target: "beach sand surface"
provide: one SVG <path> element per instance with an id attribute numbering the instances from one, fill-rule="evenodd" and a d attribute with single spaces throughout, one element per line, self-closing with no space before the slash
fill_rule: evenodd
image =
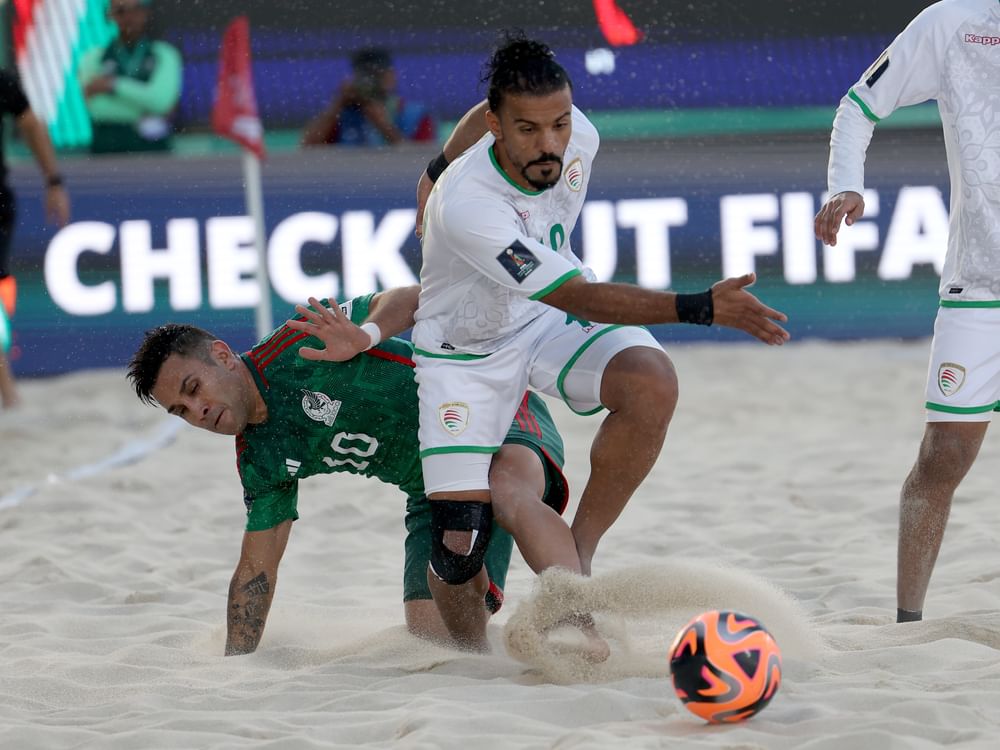
<path id="1" fill-rule="evenodd" d="M 921 623 L 895 625 L 895 558 L 899 488 L 915 457 L 923 427 L 923 390 L 929 341 L 799 344 L 774 349 L 752 344 L 668 346 L 681 382 L 681 401 L 657 465 L 600 546 L 589 581 L 556 574 L 539 582 L 515 552 L 503 609 L 490 624 L 491 655 L 472 655 L 427 643 L 408 634 L 402 624 L 401 585 L 404 498 L 394 487 L 345 475 L 306 480 L 263 642 L 253 655 L 224 659 L 226 589 L 240 550 L 244 513 L 232 439 L 201 432 L 138 402 L 120 371 L 87 372 L 20 383 L 25 406 L 0 418 L 0 749 L 426 748 L 528 749 L 765 748 L 808 750 L 919 748 L 996 748 L 1000 740 L 1000 508 L 996 488 L 1000 441 L 988 434 L 978 463 L 959 489 Z M 689 713 L 675 697 L 668 675 L 666 647 L 688 618 L 706 609 L 736 609 L 763 620 L 784 652 L 784 675 L 778 695 L 760 715 L 737 726 L 709 726 Z M 539 625 L 583 601 L 591 607 L 613 650 L 607 663 L 595 666 L 556 650 Z M 555 402 L 552 410 L 566 441 L 571 517 L 588 473 L 588 449 L 601 417 L 580 418 Z"/>

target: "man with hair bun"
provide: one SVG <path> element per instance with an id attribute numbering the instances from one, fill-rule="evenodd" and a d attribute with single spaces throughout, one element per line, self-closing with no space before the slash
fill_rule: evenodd
<path id="1" fill-rule="evenodd" d="M 769 344 L 783 344 L 789 336 L 777 322 L 787 319 L 747 291 L 754 274 L 724 280 L 698 294 L 678 294 L 617 283 L 598 283 L 573 253 L 568 242 L 583 206 L 599 141 L 597 130 L 573 104 L 571 79 L 546 44 L 509 33 L 486 66 L 487 100 L 465 114 L 439 156 L 431 162 L 418 187 L 418 231 L 424 244 L 420 295 L 413 336 L 419 396 L 421 460 L 436 531 L 428 578 L 434 593 L 466 586 L 470 603 L 482 598 L 474 583 L 490 533 L 492 511 L 488 480 L 490 461 L 526 388 L 560 398 L 579 415 L 609 410 L 591 448 L 591 474 L 571 527 L 582 574 L 589 574 L 598 543 L 657 459 L 678 398 L 677 378 L 669 357 L 643 325 L 664 323 L 717 324 L 738 328 Z M 538 533 L 546 533 L 547 514 L 538 508 Z"/>

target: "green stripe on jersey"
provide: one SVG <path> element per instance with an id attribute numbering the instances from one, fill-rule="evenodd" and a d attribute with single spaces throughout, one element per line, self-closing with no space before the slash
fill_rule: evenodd
<path id="1" fill-rule="evenodd" d="M 532 191 L 525 188 L 516 183 L 502 168 L 497 161 L 492 146 L 488 150 L 490 161 L 503 178 L 511 185 L 524 194 L 530 196 L 536 196 L 540 195 L 545 191 Z"/>
<path id="2" fill-rule="evenodd" d="M 536 301 L 547 295 L 572 278 L 583 274 L 579 269 L 573 269 L 563 275 L 541 290 L 531 295 L 529 298 Z"/>
<path id="3" fill-rule="evenodd" d="M 940 300 L 940 306 L 950 308 L 1000 308 L 1000 300 Z"/>
<path id="4" fill-rule="evenodd" d="M 857 104 L 868 119 L 875 123 L 880 122 L 881 118 L 875 115 L 865 102 L 860 98 L 852 87 L 848 93 L 848 97 Z"/>
<path id="5" fill-rule="evenodd" d="M 463 361 L 485 359 L 490 354 L 484 354 L 480 355 L 463 353 L 447 354 L 432 352 L 418 348 L 414 348 L 414 354 L 425 357 L 442 359 Z"/>

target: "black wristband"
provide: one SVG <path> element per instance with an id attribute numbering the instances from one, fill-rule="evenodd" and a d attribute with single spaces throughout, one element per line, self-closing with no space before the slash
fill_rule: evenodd
<path id="1" fill-rule="evenodd" d="M 436 182 L 437 180 L 445 170 L 449 164 L 449 163 L 443 151 L 432 160 L 431 160 L 427 167 L 426 172 L 432 183 Z"/>
<path id="2" fill-rule="evenodd" d="M 714 310 L 711 289 L 701 293 L 689 294 L 677 294 L 675 299 L 678 322 L 709 326 L 713 324 Z"/>
<path id="3" fill-rule="evenodd" d="M 62 186 L 64 183 L 63 177 L 59 174 L 54 174 L 46 178 L 46 186 L 47 188 Z"/>

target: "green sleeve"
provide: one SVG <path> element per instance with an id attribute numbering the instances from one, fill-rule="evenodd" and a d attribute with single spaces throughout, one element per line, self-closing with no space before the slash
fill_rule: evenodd
<path id="1" fill-rule="evenodd" d="M 274 527 L 287 520 L 297 520 L 299 516 L 297 512 L 298 480 L 290 480 L 277 485 L 266 485 L 251 466 L 243 465 L 241 473 L 244 492 L 244 501 L 247 507 L 247 520 L 245 530 L 249 532 L 266 530 Z"/>
<path id="2" fill-rule="evenodd" d="M 160 115 L 166 115 L 174 108 L 179 98 L 181 86 L 182 60 L 178 51 L 172 46 L 163 42 L 154 42 L 153 53 L 157 60 L 156 67 L 149 81 L 144 82 L 124 77 L 117 77 L 115 83 L 115 94 L 124 101 L 133 105 L 143 112 Z"/>
<path id="3" fill-rule="evenodd" d="M 368 317 L 371 302 L 375 295 L 373 292 L 353 299 L 344 304 L 348 306 L 347 313 L 354 324 L 359 325 Z"/>
<path id="4" fill-rule="evenodd" d="M 98 47 L 90 50 L 83 54 L 80 59 L 78 64 L 77 77 L 82 88 L 99 75 L 100 64 L 103 54 L 103 48 Z"/>

